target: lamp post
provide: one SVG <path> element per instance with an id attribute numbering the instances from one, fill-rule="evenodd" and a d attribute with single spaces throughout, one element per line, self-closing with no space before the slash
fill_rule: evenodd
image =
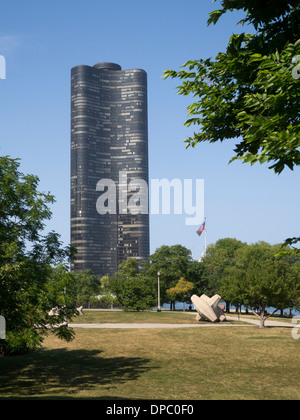
<path id="1" fill-rule="evenodd" d="M 161 274 L 159 270 L 157 274 L 158 278 L 158 303 L 157 312 L 161 312 L 160 303 L 160 276 Z"/>

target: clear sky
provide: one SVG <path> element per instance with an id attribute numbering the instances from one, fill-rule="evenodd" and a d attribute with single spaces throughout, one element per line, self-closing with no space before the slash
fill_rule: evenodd
<path id="1" fill-rule="evenodd" d="M 180 83 L 174 80 L 163 80 L 163 70 L 177 69 L 188 60 L 213 57 L 220 51 L 224 51 L 230 34 L 244 30 L 236 25 L 242 15 L 237 13 L 229 13 L 215 26 L 207 26 L 208 13 L 219 6 L 211 0 L 191 0 L 187 2 L 172 0 L 159 1 L 121 0 L 108 1 L 98 0 L 26 0 L 12 0 L 2 3 L 0 19 L 0 55 L 4 56 L 7 64 L 6 79 L 0 81 L 0 154 L 21 159 L 21 171 L 40 176 L 40 191 L 50 191 L 58 201 L 52 206 L 53 216 L 46 228 L 60 233 L 64 243 L 69 244 L 70 223 L 70 68 L 80 64 L 92 65 L 103 61 L 119 63 L 123 69 L 142 68 L 148 73 L 149 149 L 150 179 L 205 179 L 205 215 L 207 219 L 207 243 L 213 243 L 221 238 L 232 237 L 251 243 L 263 240 L 272 243 L 282 242 L 288 237 L 299 235 L 300 196 L 299 191 L 299 169 L 276 175 L 264 165 L 249 166 L 237 162 L 227 165 L 233 154 L 234 141 L 214 144 L 202 144 L 193 149 L 186 150 L 183 141 L 192 131 L 184 127 L 186 108 L 193 98 L 178 96 L 175 87 Z M 151 215 L 150 221 L 151 252 L 161 245 L 181 244 L 192 250 L 195 258 L 199 258 L 204 246 L 204 234 L 199 238 L 195 232 L 198 226 L 186 226 L 184 215 Z"/>

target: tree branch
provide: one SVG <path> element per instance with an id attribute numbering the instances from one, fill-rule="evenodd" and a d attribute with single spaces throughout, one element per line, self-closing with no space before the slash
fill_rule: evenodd
<path id="1" fill-rule="evenodd" d="M 275 313 L 279 310 L 277 307 L 277 309 L 267 316 L 266 316 L 265 320 L 272 316 L 273 316 L 274 312 Z"/>
<path id="2" fill-rule="evenodd" d="M 254 314 L 259 318 L 260 318 L 260 315 L 257 314 L 254 309 L 251 309 L 251 310 L 253 313 Z"/>

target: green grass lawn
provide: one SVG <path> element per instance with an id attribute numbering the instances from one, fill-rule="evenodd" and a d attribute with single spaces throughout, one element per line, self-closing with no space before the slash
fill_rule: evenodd
<path id="1" fill-rule="evenodd" d="M 194 324 L 199 324 L 199 321 L 196 321 L 196 312 L 192 312 L 188 311 L 184 312 L 180 311 L 173 311 L 165 310 L 158 312 L 155 310 L 150 311 L 132 312 L 115 311 L 91 310 L 83 310 L 84 316 L 77 316 L 73 318 L 72 322 L 77 324 L 80 323 L 150 323 L 160 323 L 181 324 L 185 323 Z M 247 321 L 247 319 L 258 319 L 255 315 L 250 314 L 248 315 L 243 314 L 239 317 L 241 321 Z M 292 323 L 290 318 L 273 317 L 268 320 L 283 321 L 288 323 Z M 230 316 L 238 316 L 235 312 L 231 312 Z M 230 324 L 234 321 L 227 320 Z"/>
<path id="2" fill-rule="evenodd" d="M 77 324 L 78 323 L 155 323 L 182 324 L 186 323 L 193 324 L 200 324 L 196 319 L 196 312 L 185 312 L 163 311 L 159 312 L 155 311 L 127 312 L 119 311 L 106 311 L 88 310 L 84 310 L 84 316 L 77 316 L 73 318 L 72 322 Z"/>
<path id="3" fill-rule="evenodd" d="M 300 340 L 294 340 L 289 328 L 268 328 L 261 330 L 255 326 L 242 327 L 238 326 L 229 327 L 156 329 L 76 329 L 76 339 L 70 343 L 63 342 L 51 335 L 47 337 L 41 350 L 21 356 L 0 358 L 0 398 L 87 399 L 164 399 L 168 400 L 233 399 L 300 399 Z M 131 322 L 151 322 L 147 316 L 156 317 L 161 320 L 164 313 L 110 313 L 118 321 L 111 321 L 108 311 L 85 314 L 108 322 L 119 322 L 120 317 L 132 316 Z M 176 313 L 171 316 L 181 320 L 188 316 L 189 322 L 193 322 L 193 315 Z M 84 317 L 79 317 L 85 322 Z"/>
<path id="4" fill-rule="evenodd" d="M 154 311 L 128 312 L 118 311 L 107 311 L 87 310 L 83 310 L 84 316 L 77 316 L 73 318 L 72 322 L 77 323 L 186 323 L 197 324 L 196 317 L 196 313 L 189 313 L 169 311 L 164 311 L 160 312 Z"/>

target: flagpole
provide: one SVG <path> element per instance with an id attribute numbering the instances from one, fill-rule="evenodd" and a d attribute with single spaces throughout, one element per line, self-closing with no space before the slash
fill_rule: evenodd
<path id="1" fill-rule="evenodd" d="M 204 251 L 201 256 L 199 260 L 200 263 L 202 259 L 202 256 L 203 258 L 206 254 L 206 245 L 207 247 L 206 240 L 206 217 L 205 217 L 203 222 L 199 228 L 198 228 L 196 232 L 200 237 L 204 229 L 205 231 L 205 242 Z"/>

